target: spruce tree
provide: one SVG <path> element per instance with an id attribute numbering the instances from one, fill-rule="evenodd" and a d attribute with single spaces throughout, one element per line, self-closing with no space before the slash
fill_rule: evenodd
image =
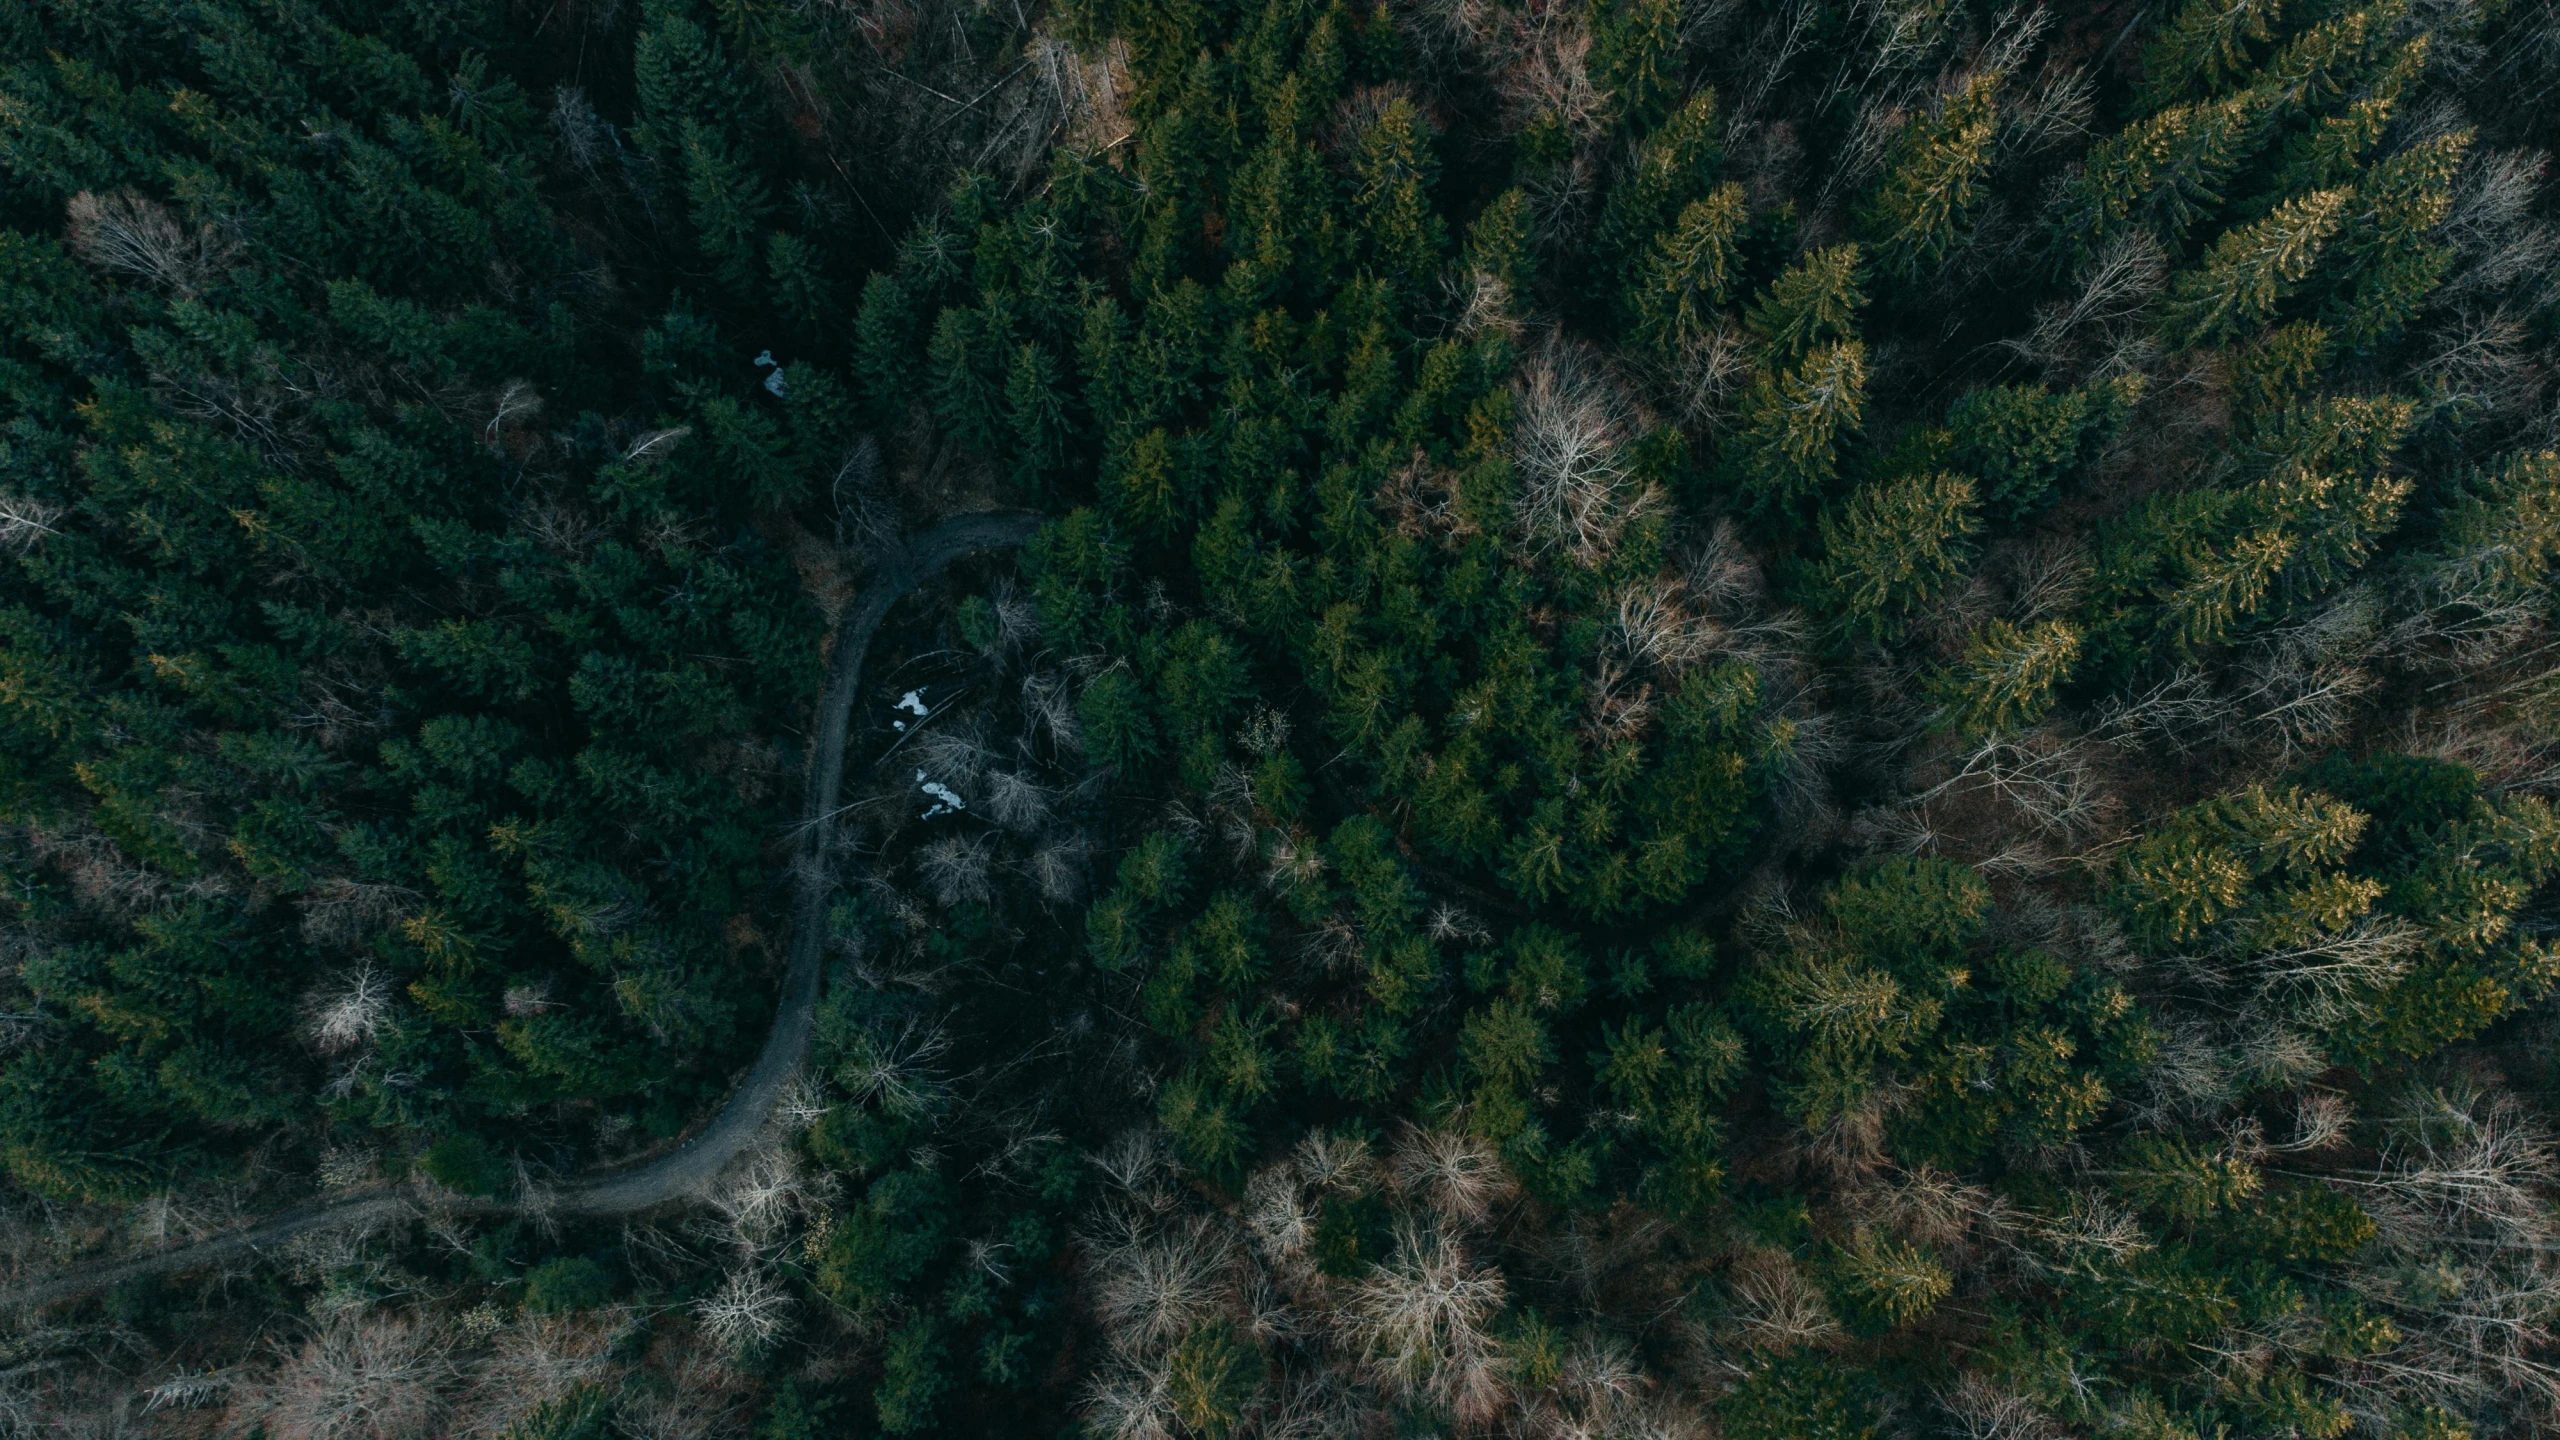
<path id="1" fill-rule="evenodd" d="M 1820 495 L 1838 473 L 1838 447 L 1862 428 L 1866 382 L 1864 345 L 1850 341 L 1821 344 L 1792 368 L 1758 376 L 1741 404 L 1742 427 L 1729 445 L 1737 466 L 1737 484 L 1755 512 L 1784 516 L 1794 514 Z"/>
<path id="2" fill-rule="evenodd" d="M 2369 347 L 2407 325 L 2448 272 L 2455 258 L 2452 249 L 2433 236 L 2451 207 L 2453 181 L 2473 138 L 2470 131 L 2431 137 L 2373 166 L 2358 183 L 2345 210 L 2339 241 L 2352 282 L 2331 301 L 2329 316 L 2341 340 L 2352 347 Z"/>
<path id="3" fill-rule="evenodd" d="M 834 321 L 837 309 L 835 292 L 822 255 L 811 242 L 788 231 L 776 230 L 768 236 L 765 259 L 778 308 L 801 334 L 814 336 Z"/>
<path id="4" fill-rule="evenodd" d="M 1940 723 L 1973 738 L 2028 728 L 2043 719 L 2052 709 L 2059 689 L 2068 682 L 2080 652 L 2080 634 L 2064 620 L 2049 620 L 2022 628 L 1996 617 L 1967 638 L 1961 660 L 1938 675 L 1934 688 L 1942 707 Z"/>
<path id="5" fill-rule="evenodd" d="M 1723 159 L 1722 125 L 1714 91 L 1703 89 L 1694 94 L 1643 139 L 1628 170 L 1609 190 L 1593 235 L 1596 274 L 1604 294 L 1617 292 L 1631 281 L 1647 250 L 1690 204 L 1705 198 L 1713 188 Z"/>
<path id="6" fill-rule="evenodd" d="M 741 298 L 759 293 L 762 288 L 758 262 L 763 223 L 772 210 L 769 192 L 752 163 L 736 153 L 718 133 L 695 121 L 686 121 L 680 139 L 686 194 L 697 246 L 714 265 L 721 283 Z"/>
<path id="7" fill-rule="evenodd" d="M 2261 142 L 2274 98 L 2267 90 L 2251 88 L 2219 100 L 2172 106 L 2093 146 L 2055 217 L 2064 255 L 2077 259 L 2092 255 L 2101 243 L 2133 227 L 2153 226 L 2172 243 L 2180 242 L 2200 220 L 2218 211 L 2226 200 L 2225 187 Z"/>
<path id="8" fill-rule="evenodd" d="M 1963 572 L 1970 558 L 1971 539 L 1982 528 L 1974 483 L 1969 477 L 1936 472 L 1871 483 L 1822 515 L 1819 527 L 1825 556 L 1816 574 L 1826 602 L 1854 630 L 1878 638 L 1894 638 L 1915 611 Z"/>
<path id="9" fill-rule="evenodd" d="M 2349 195 L 2332 189 L 2289 199 L 2263 220 L 2227 232 L 2217 240 L 2200 267 L 2177 278 L 2164 314 L 2163 330 L 2173 343 L 2184 345 L 2217 344 L 2257 330 L 2272 320 L 2280 303 L 2302 286 L 2346 216 Z"/>
<path id="10" fill-rule="evenodd" d="M 1863 287 L 1864 270 L 1859 246 L 1845 243 L 1806 255 L 1774 280 L 1752 303 L 1745 316 L 1771 369 L 1795 364 L 1824 343 L 1854 338 L 1866 299 Z"/>
<path id="11" fill-rule="evenodd" d="M 2154 106 L 2216 94 L 2253 67 L 2253 50 L 2271 41 L 2284 6 L 2277 0 L 2186 0 L 2175 18 L 2143 53 L 2142 103 Z"/>
<path id="12" fill-rule="evenodd" d="M 1990 165 L 1998 120 L 1997 77 L 1984 74 L 1947 98 L 1935 113 L 1914 117 L 1898 135 L 1885 172 L 1863 201 L 1860 224 L 1880 267 L 1886 274 L 1910 283 L 1935 273 L 1960 241 Z"/>
<path id="13" fill-rule="evenodd" d="M 1652 130 L 1669 111 L 1681 88 L 1681 36 L 1683 12 L 1678 0 L 1615 0 L 1593 7 L 1594 25 L 1591 64 L 1593 82 L 1612 97 L 1614 118 L 1621 127 L 1636 134 Z"/>
<path id="14" fill-rule="evenodd" d="M 1708 332 L 1714 314 L 1724 307 L 1732 290 L 1739 259 L 1739 241 L 1747 218 L 1741 187 L 1730 182 L 1684 208 L 1673 226 L 1658 238 L 1626 306 L 1645 342 L 1662 358 L 1676 362 Z"/>

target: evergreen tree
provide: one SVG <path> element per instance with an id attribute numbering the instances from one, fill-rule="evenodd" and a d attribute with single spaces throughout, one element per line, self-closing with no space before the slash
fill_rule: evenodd
<path id="1" fill-rule="evenodd" d="M 2315 322 L 2297 321 L 2268 331 L 2234 353 L 2232 367 L 2233 400 L 2244 424 L 2253 425 L 2279 416 L 2307 397 L 2334 349 L 2330 331 Z"/>
<path id="2" fill-rule="evenodd" d="M 834 320 L 837 305 L 833 284 L 820 253 L 813 244 L 789 231 L 776 230 L 767 238 L 766 261 L 778 307 L 801 334 L 815 336 Z"/>
<path id="3" fill-rule="evenodd" d="M 1593 236 L 1596 274 L 1608 294 L 1629 284 L 1647 251 L 1689 205 L 1705 199 L 1713 188 L 1723 160 L 1722 125 L 1713 90 L 1699 90 L 1644 138 L 1627 173 L 1610 188 Z"/>
<path id="4" fill-rule="evenodd" d="M 1854 630 L 1882 639 L 1896 636 L 1913 612 L 1961 574 L 1970 557 L 1970 540 L 1981 528 L 1974 484 L 1968 477 L 1936 472 L 1871 483 L 1822 516 L 1820 526 L 1824 554 L 1817 580 L 1827 603 Z"/>
<path id="5" fill-rule="evenodd" d="M 1916 1322 L 1953 1293 L 1954 1280 L 1944 1266 L 1926 1252 L 1871 1229 L 1860 1229 L 1847 1244 L 1835 1245 L 1828 1257 L 1833 1289 L 1841 1298 L 1846 1315 L 1862 1330 L 1879 1333 Z"/>
<path id="6" fill-rule="evenodd" d="M 1677 361 L 1708 332 L 1713 314 L 1721 310 L 1729 298 L 1739 261 L 1739 240 L 1747 218 L 1740 186 L 1729 183 L 1683 209 L 1674 225 L 1658 238 L 1626 308 L 1635 318 L 1640 336 L 1664 359 Z"/>
<path id="7" fill-rule="evenodd" d="M 361 1173 L 472 1194 L 436 1231 L 367 1241 L 401 1303 L 326 1309 L 241 1422 L 283 1434 L 390 1385 L 432 1409 L 446 1340 L 521 1306 L 537 1330 L 611 1300 L 695 1317 L 514 1428 L 586 1437 L 668 1421 L 665 1363 L 717 1342 L 741 1363 L 717 1386 L 760 1433 L 941 1433 L 1622 1430 L 1701 1420 L 1754 1440 L 1912 1433 L 2505 1434 L 2540 1414 L 2543 1081 L 2523 1017 L 2560 983 L 2536 900 L 2560 865 L 2560 819 L 2537 791 L 2559 466 L 2532 437 L 2553 297 L 2534 270 L 2532 19 L 2440 7 L 2190 0 L 2091 28 L 1940 7 L 1387 11 L 1345 4 L 1071 6 L 1055 20 L 989 6 L 879 28 L 837 6 L 645 0 L 616 45 L 491 4 L 153 3 L 0 9 L 0 1176 L 110 1253 L 203 1193 L 294 1206 Z M 726 1175 L 693 1253 L 587 1213 L 673 1172 L 645 1167 L 537 1217 L 517 1180 L 677 1139 L 733 1090 L 749 1051 L 809 1024 L 781 1147 Z M 826 673 L 856 676 L 832 846 L 793 862 L 794 765 Z M 190 1331 L 202 1366 L 301 1292 L 249 1285 L 226 1318 L 126 1285 L 105 1301 L 117 1326 Z M 1705 1391 L 1662 1369 L 1637 1320 L 1690 1289 L 1733 1370 Z M 894 534 L 981 537 L 1046 506 L 1014 576 L 992 552 L 913 589 Z M 800 1283 L 845 1312 L 862 1352 L 818 1389 Z M 1606 1303 L 1518 1268 L 1607 1231 Z M 86 1376 L 39 1355 L 10 1384 L 77 1430 Z M 1750 102 L 1731 180 L 1708 79 Z M 274 1225 L 372 1212 L 372 1183 Z"/>
<path id="8" fill-rule="evenodd" d="M 2453 179 L 2470 144 L 2471 131 L 2431 137 L 2370 168 L 2344 208 L 2339 240 L 2353 288 L 2342 288 L 2329 307 L 2338 336 L 2351 347 L 2366 348 L 2404 327 L 2448 272 L 2454 257 L 2451 248 L 2432 237 L 2451 206 Z"/>
<path id="9" fill-rule="evenodd" d="M 1747 311 L 1746 318 L 1771 368 L 1800 362 L 1819 346 L 1856 336 L 1859 313 L 1865 305 L 1861 251 L 1855 244 L 1843 244 L 1806 255 L 1772 282 Z"/>
<path id="10" fill-rule="evenodd" d="M 2553 559 L 2560 556 L 2560 453 L 2519 451 L 2468 476 L 2442 514 L 2440 541 L 2417 560 L 2425 584 L 2469 599 L 2465 602 L 2481 609 L 2529 597 L 2547 580 Z"/>
<path id="11" fill-rule="evenodd" d="M 2299 540 L 2278 527 L 2269 526 L 2241 533 L 2222 545 L 2203 547 L 2184 562 L 2181 581 L 2161 594 L 2159 626 L 2165 636 L 2188 652 L 2225 642 L 2241 622 L 2256 613 L 2268 597 L 2285 565 L 2292 560 Z"/>
<path id="12" fill-rule="evenodd" d="M 892 429 L 903 421 L 906 409 L 913 402 L 912 373 L 916 342 L 916 314 L 908 294 L 895 275 L 876 271 L 866 279 L 855 323 L 854 367 L 866 413 L 875 428 Z"/>
<path id="13" fill-rule="evenodd" d="M 1426 197 L 1437 168 L 1419 111 L 1409 100 L 1392 100 L 1358 137 L 1351 208 L 1360 230 L 1362 252 L 1377 273 L 1416 295 L 1437 270 L 1446 243 L 1444 223 Z"/>
<path id="14" fill-rule="evenodd" d="M 1991 163 L 1997 124 L 1997 76 L 1985 74 L 1945 100 L 1935 113 L 1916 117 L 1900 132 L 1884 173 L 1866 197 L 1861 210 L 1861 227 L 1883 272 L 1907 282 L 1935 273 L 1959 242 Z"/>
<path id="15" fill-rule="evenodd" d="M 1594 8 L 1594 34 L 1590 62 L 1593 82 L 1612 97 L 1615 119 L 1631 132 L 1652 131 L 1670 109 L 1682 87 L 1680 70 L 1683 11 L 1677 0 L 1616 0 Z"/>
<path id="16" fill-rule="evenodd" d="M 2181 242 L 2198 221 L 2221 209 L 2225 185 L 2260 145 L 2275 96 L 2254 86 L 2223 99 L 2172 106 L 2093 146 L 2056 217 L 2065 256 L 2076 259 L 2091 255 L 2102 242 L 2135 226 L 2155 226 L 2170 242 Z"/>
<path id="17" fill-rule="evenodd" d="M 2143 53 L 2143 103 L 2154 106 L 2215 94 L 2249 72 L 2253 65 L 2252 51 L 2274 39 L 2274 26 L 2284 7 L 2276 0 L 2187 0 L 2171 23 Z"/>
<path id="18" fill-rule="evenodd" d="M 1027 489 L 1038 490 L 1065 462 L 1069 429 L 1066 398 L 1061 387 L 1061 366 L 1040 343 L 1032 342 L 1019 346 L 1005 386 L 1005 405 L 1013 441 L 1016 480 Z"/>
<path id="19" fill-rule="evenodd" d="M 686 121 L 681 132 L 680 149 L 691 219 L 699 249 L 715 265 L 720 281 L 735 294 L 748 297 L 761 290 L 758 261 L 763 222 L 772 210 L 768 191 L 751 163 L 736 155 L 718 134 L 697 122 Z"/>
<path id="20" fill-rule="evenodd" d="M 2145 389 L 2142 376 L 2123 376 L 2059 395 L 2035 387 L 2001 386 L 1968 392 L 1949 408 L 1948 422 L 1955 466 L 1979 478 L 1985 510 L 1994 521 L 2014 523 L 2045 507 L 2066 477 L 2095 458 L 2119 434 Z"/>
<path id="21" fill-rule="evenodd" d="M 1739 465 L 1739 485 L 1755 511 L 1783 515 L 1795 512 L 1818 495 L 1838 475 L 1837 447 L 1862 427 L 1866 379 L 1864 345 L 1851 341 L 1822 344 L 1793 368 L 1757 378 L 1741 406 L 1742 429 L 1731 444 Z"/>
<path id="22" fill-rule="evenodd" d="M 1961 660 L 1939 676 L 1936 686 L 1943 708 L 1943 723 L 1969 736 L 1983 736 L 2030 727 L 2051 710 L 2059 688 L 2068 681 L 2081 648 L 2077 630 L 2061 620 L 2049 620 L 2023 629 L 1996 618 L 1968 637 Z"/>
<path id="23" fill-rule="evenodd" d="M 2227 232 L 2217 240 L 2198 269 L 2181 274 L 2172 290 L 2163 318 L 2163 333 L 2176 345 L 2218 344 L 2262 328 L 2274 317 L 2279 304 L 2302 286 L 2345 218 L 2349 197 L 2345 191 L 2332 190 L 2291 198 L 2264 219 Z"/>

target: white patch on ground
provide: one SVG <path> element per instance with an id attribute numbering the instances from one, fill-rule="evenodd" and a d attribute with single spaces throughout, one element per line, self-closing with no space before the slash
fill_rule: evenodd
<path id="1" fill-rule="evenodd" d="M 930 708 L 922 701 L 922 690 L 907 691 L 891 709 L 909 711 L 919 717 L 924 717 L 930 715 Z M 893 720 L 893 727 L 901 733 L 907 729 L 907 722 L 900 720 Z"/>
<path id="2" fill-rule="evenodd" d="M 938 802 L 922 814 L 922 818 L 931 819 L 943 814 L 959 812 L 967 808 L 964 798 L 942 782 L 930 779 L 924 769 L 916 769 L 915 779 L 921 792 Z"/>

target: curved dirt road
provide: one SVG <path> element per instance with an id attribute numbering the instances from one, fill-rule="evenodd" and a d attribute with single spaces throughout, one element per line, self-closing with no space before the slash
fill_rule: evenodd
<path id="1" fill-rule="evenodd" d="M 698 1192 L 753 1140 L 807 1056 L 821 986 L 828 900 L 835 884 L 829 863 L 850 718 L 869 645 L 896 601 L 961 557 L 1024 543 L 1044 518 L 1024 511 L 953 516 L 880 558 L 876 572 L 841 621 L 815 726 L 794 872 L 799 882 L 790 956 L 773 1025 L 756 1062 L 710 1123 L 670 1153 L 627 1169 L 600 1172 L 569 1183 L 534 1202 L 551 1213 L 589 1216 L 633 1213 Z M 423 1208 L 423 1196 L 408 1186 L 395 1184 L 296 1207 L 205 1240 L 30 1278 L 0 1292 L 0 1309 L 18 1310 L 90 1292 L 132 1279 L 199 1268 L 310 1233 L 391 1222 Z M 444 1198 L 435 1207 L 446 1214 L 499 1214 L 530 1207 L 522 1200 Z"/>

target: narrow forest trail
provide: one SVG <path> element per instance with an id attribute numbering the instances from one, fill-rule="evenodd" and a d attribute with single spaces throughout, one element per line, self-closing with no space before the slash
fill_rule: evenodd
<path id="1" fill-rule="evenodd" d="M 754 1139 L 807 1057 L 821 988 L 828 902 L 836 880 L 826 857 L 831 851 L 851 716 L 869 647 L 896 601 L 963 557 L 1024 544 L 1044 518 L 1026 511 L 952 516 L 879 558 L 875 573 L 841 621 L 814 727 L 800 838 L 791 866 L 798 884 L 790 955 L 775 1018 L 757 1061 L 709 1124 L 666 1154 L 628 1168 L 592 1173 L 532 1199 L 436 1198 L 432 1208 L 447 1214 L 493 1215 L 537 1208 L 554 1215 L 603 1216 L 638 1212 L 700 1192 Z M 0 1291 L 0 1309 L 23 1310 L 141 1278 L 198 1269 L 316 1232 L 383 1224 L 430 1206 L 421 1190 L 402 1182 L 299 1206 L 200 1241 L 27 1278 Z"/>

